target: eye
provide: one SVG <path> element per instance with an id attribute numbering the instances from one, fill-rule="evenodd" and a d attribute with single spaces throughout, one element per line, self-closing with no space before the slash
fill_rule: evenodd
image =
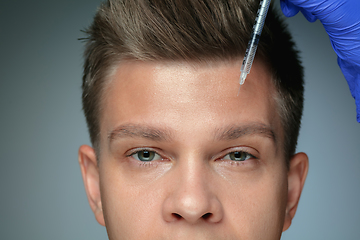
<path id="1" fill-rule="evenodd" d="M 226 160 L 240 161 L 244 161 L 249 159 L 251 158 L 255 158 L 254 156 L 246 152 L 242 151 L 234 151 L 236 152 L 231 152 L 226 155 L 225 155 L 223 159 Z"/>
<path id="2" fill-rule="evenodd" d="M 141 150 L 129 155 L 140 161 L 147 162 L 155 160 L 160 160 L 162 159 L 160 155 L 153 151 L 147 150 Z"/>

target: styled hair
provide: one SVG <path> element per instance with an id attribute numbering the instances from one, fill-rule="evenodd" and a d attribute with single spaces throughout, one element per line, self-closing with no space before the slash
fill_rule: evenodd
<path id="1" fill-rule="evenodd" d="M 219 61 L 239 59 L 244 55 L 252 30 L 260 0 L 110 0 L 103 3 L 99 8 L 90 27 L 85 32 L 88 36 L 82 39 L 86 42 L 84 58 L 83 89 L 82 101 L 91 141 L 95 149 L 99 150 L 100 119 L 102 106 L 102 96 L 104 87 L 111 74 L 121 61 L 131 60 L 154 61 Z M 269 68 L 277 93 L 275 99 L 284 133 L 284 149 L 285 159 L 289 160 L 295 152 L 300 126 L 303 107 L 303 71 L 297 51 L 285 24 L 280 18 L 275 9 L 271 5 L 260 40 L 256 57 L 261 59 Z"/>

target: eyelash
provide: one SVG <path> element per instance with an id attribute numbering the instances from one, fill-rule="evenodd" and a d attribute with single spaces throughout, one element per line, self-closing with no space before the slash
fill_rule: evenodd
<path id="1" fill-rule="evenodd" d="M 139 166 L 147 166 L 154 165 L 157 160 L 162 160 L 166 159 L 160 154 L 152 149 L 146 148 L 142 148 L 140 149 L 136 149 L 134 150 L 130 153 L 125 156 L 127 157 L 131 157 L 135 159 L 139 164 Z M 229 152 L 221 157 L 216 159 L 219 160 L 226 161 L 226 160 L 230 161 L 231 166 L 232 165 L 237 164 L 235 165 L 244 164 L 247 160 L 252 159 L 258 159 L 258 158 L 246 151 L 241 149 L 242 150 L 237 150 Z M 147 161 L 143 161 L 138 158 L 140 157 L 135 157 L 137 153 L 138 154 L 142 152 L 148 152 L 154 154 L 153 158 L 157 158 L 156 160 L 152 159 Z M 246 159 L 242 160 L 235 160 L 231 159 L 231 154 L 239 154 L 242 158 L 244 154 Z M 228 160 L 227 158 L 228 155 Z"/>

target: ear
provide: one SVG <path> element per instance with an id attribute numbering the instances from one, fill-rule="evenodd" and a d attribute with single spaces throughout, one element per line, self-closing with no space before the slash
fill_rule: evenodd
<path id="1" fill-rule="evenodd" d="M 296 212 L 301 193 L 304 185 L 308 170 L 309 166 L 308 156 L 304 153 L 297 153 L 291 158 L 289 167 L 288 176 L 288 197 L 284 224 L 283 231 L 287 230 L 290 226 L 293 218 Z"/>
<path id="2" fill-rule="evenodd" d="M 101 196 L 100 191 L 99 174 L 99 170 L 97 164 L 97 160 L 95 150 L 91 147 L 87 145 L 82 145 L 79 149 L 78 157 L 85 188 L 88 200 L 91 208 L 94 213 L 95 217 L 99 224 L 105 226 L 105 223 L 102 208 Z"/>

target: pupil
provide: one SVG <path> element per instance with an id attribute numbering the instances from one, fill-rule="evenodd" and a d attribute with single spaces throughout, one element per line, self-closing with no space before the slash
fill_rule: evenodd
<path id="1" fill-rule="evenodd" d="M 241 153 L 239 152 L 235 152 L 234 154 L 235 158 L 241 158 Z"/>
<path id="2" fill-rule="evenodd" d="M 240 152 L 242 151 L 238 152 L 235 152 L 231 153 L 230 158 L 235 161 L 244 161 L 246 157 L 244 152 Z"/>
<path id="3" fill-rule="evenodd" d="M 145 158 L 149 158 L 150 156 L 150 155 L 149 151 L 144 151 L 143 154 L 144 159 Z"/>

